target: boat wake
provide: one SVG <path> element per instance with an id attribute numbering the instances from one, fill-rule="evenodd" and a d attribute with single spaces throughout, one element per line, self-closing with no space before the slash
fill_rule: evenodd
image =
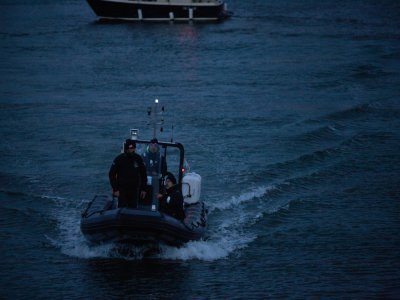
<path id="1" fill-rule="evenodd" d="M 58 225 L 56 237 L 46 236 L 53 246 L 59 248 L 62 253 L 68 256 L 85 259 L 94 258 L 115 258 L 131 260 L 137 260 L 148 258 L 171 260 L 195 260 L 212 261 L 225 258 L 231 255 L 241 255 L 238 251 L 246 247 L 258 237 L 250 228 L 265 214 L 271 213 L 277 210 L 265 205 L 265 196 L 275 188 L 262 186 L 251 189 L 241 194 L 219 202 L 212 203 L 208 206 L 209 212 L 209 222 L 208 236 L 203 240 L 189 242 L 178 248 L 161 244 L 159 248 L 152 245 L 135 246 L 129 245 L 120 245 L 111 243 L 98 245 L 92 245 L 87 242 L 80 230 L 80 216 L 78 212 L 85 205 L 83 201 L 77 206 L 71 205 L 77 201 L 66 200 L 62 201 L 58 198 L 54 198 L 55 207 L 53 213 Z"/>

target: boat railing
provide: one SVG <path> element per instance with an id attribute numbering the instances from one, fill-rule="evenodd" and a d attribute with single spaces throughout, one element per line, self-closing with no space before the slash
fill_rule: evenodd
<path id="1" fill-rule="evenodd" d="M 86 209 L 82 212 L 81 216 L 85 218 L 97 213 L 101 214 L 102 213 L 113 208 L 114 208 L 116 199 L 115 200 L 114 196 L 112 200 L 100 201 L 96 201 L 97 198 L 106 198 L 108 199 L 110 197 L 103 195 L 96 195 L 89 203 Z M 98 203 L 98 206 L 102 206 L 100 207 L 92 207 L 94 203 Z M 93 210 L 90 209 L 94 208 L 93 209 Z"/>

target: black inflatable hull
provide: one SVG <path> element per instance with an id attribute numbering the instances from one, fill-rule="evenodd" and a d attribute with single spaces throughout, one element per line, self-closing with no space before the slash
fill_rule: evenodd
<path id="1" fill-rule="evenodd" d="M 143 207 L 138 209 L 122 208 L 112 208 L 112 200 L 105 196 L 96 196 L 82 215 L 81 224 L 81 230 L 86 239 L 90 242 L 95 243 L 112 242 L 137 244 L 156 243 L 162 243 L 175 246 L 179 246 L 190 241 L 199 240 L 204 236 L 206 228 L 206 210 L 203 203 L 194 204 L 186 208 L 186 217 L 184 223 L 168 215 L 155 211 L 151 211 L 148 207 Z"/>

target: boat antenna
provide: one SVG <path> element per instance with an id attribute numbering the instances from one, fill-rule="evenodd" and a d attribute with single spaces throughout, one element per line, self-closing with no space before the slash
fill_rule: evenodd
<path id="1" fill-rule="evenodd" d="M 152 125 L 153 129 L 153 138 L 156 138 L 157 128 L 159 125 L 160 127 L 160 132 L 163 132 L 164 116 L 164 106 L 162 106 L 160 110 L 159 105 L 159 100 L 155 99 L 153 106 L 149 106 L 147 109 L 147 113 L 150 118 L 150 120 L 147 125 Z"/>

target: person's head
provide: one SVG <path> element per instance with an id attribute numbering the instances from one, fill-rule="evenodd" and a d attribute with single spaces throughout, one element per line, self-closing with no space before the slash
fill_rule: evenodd
<path id="1" fill-rule="evenodd" d="M 175 185 L 176 185 L 177 182 L 175 177 L 172 173 L 168 172 L 165 176 L 164 179 L 164 183 L 167 188 L 169 188 Z"/>
<path id="2" fill-rule="evenodd" d="M 155 153 L 159 150 L 158 140 L 155 138 L 153 138 L 150 142 L 148 149 L 150 152 Z"/>
<path id="3" fill-rule="evenodd" d="M 133 153 L 134 151 L 135 153 L 136 146 L 136 142 L 134 140 L 128 139 L 125 142 L 125 152 L 129 154 Z"/>

